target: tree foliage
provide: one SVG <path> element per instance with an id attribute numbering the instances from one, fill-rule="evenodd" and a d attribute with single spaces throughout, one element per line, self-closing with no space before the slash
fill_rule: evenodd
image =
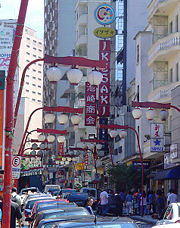
<path id="1" fill-rule="evenodd" d="M 134 189 L 134 190 L 138 190 L 141 186 L 141 170 L 136 169 L 133 165 L 129 166 L 128 166 L 125 164 L 120 164 L 122 165 L 118 165 L 109 169 L 109 174 L 111 183 L 114 183 L 116 188 L 116 190 L 123 190 L 128 191 Z"/>

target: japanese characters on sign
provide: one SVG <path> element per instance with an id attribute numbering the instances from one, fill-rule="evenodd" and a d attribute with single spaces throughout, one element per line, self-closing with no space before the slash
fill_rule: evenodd
<path id="1" fill-rule="evenodd" d="M 96 28 L 94 31 L 94 35 L 99 38 L 110 38 L 116 35 L 116 31 L 112 28 L 106 27 L 98 27 L 100 28 Z"/>
<path id="2" fill-rule="evenodd" d="M 60 156 L 64 155 L 64 143 L 58 143 L 58 156 Z"/>
<path id="3" fill-rule="evenodd" d="M 102 70 L 101 69 L 101 73 L 103 74 L 103 79 L 99 86 L 99 116 L 102 117 L 108 117 L 110 114 L 110 41 L 108 40 L 100 40 L 99 45 L 99 59 L 101 60 L 105 60 L 106 62 L 106 68 Z"/>
<path id="4" fill-rule="evenodd" d="M 87 82 L 86 81 L 85 88 L 85 126 L 96 126 L 97 111 L 96 104 L 96 86 L 91 85 Z"/>
<path id="5" fill-rule="evenodd" d="M 96 20 L 99 24 L 106 25 L 113 23 L 113 22 L 115 19 L 115 12 L 114 8 L 110 5 L 108 4 L 102 4 L 98 6 L 95 11 L 94 14 Z"/>
<path id="6" fill-rule="evenodd" d="M 164 142 L 164 125 L 159 123 L 152 123 L 151 126 L 151 152 L 163 152 Z"/>

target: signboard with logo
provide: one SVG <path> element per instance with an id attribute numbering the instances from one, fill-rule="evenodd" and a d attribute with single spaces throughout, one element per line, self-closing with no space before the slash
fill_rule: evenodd
<path id="1" fill-rule="evenodd" d="M 21 167 L 21 157 L 19 156 L 13 156 L 12 163 L 12 179 L 19 179 L 20 175 Z"/>
<path id="2" fill-rule="evenodd" d="M 112 28 L 106 27 L 98 27 L 100 28 L 96 28 L 94 31 L 94 35 L 99 38 L 110 38 L 115 36 L 116 35 L 116 31 Z"/>
<path id="3" fill-rule="evenodd" d="M 115 12 L 114 8 L 110 5 L 106 4 L 103 4 L 99 5 L 96 9 L 94 13 L 95 18 L 98 23 L 104 25 L 108 25 L 112 23 L 115 19 Z"/>
<path id="4" fill-rule="evenodd" d="M 163 152 L 164 142 L 164 125 L 160 123 L 152 123 L 151 126 L 151 143 L 150 141 L 151 148 L 151 152 Z"/>
<path id="5" fill-rule="evenodd" d="M 175 159 L 178 158 L 178 144 L 173 144 L 171 145 L 170 146 L 170 155 L 171 159 Z"/>

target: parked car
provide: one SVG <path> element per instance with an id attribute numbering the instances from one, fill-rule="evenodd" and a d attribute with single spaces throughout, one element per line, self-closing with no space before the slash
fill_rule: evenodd
<path id="1" fill-rule="evenodd" d="M 55 209 L 54 209 L 42 211 L 37 215 L 36 219 L 32 222 L 31 227 L 31 228 L 35 228 L 38 227 L 39 223 L 42 219 L 55 218 L 67 216 L 72 216 L 70 217 L 77 215 L 79 215 L 83 216 L 90 215 L 88 211 L 85 208 L 81 207 L 69 207 L 71 208 Z"/>
<path id="2" fill-rule="evenodd" d="M 98 204 L 98 198 L 97 200 L 98 196 L 97 189 L 95 188 L 94 188 L 85 187 L 81 188 L 80 192 L 87 193 L 89 193 L 87 194 L 93 198 L 93 209 L 97 209 L 96 208 Z"/>
<path id="3" fill-rule="evenodd" d="M 168 206 L 165 211 L 161 217 L 162 218 L 158 221 L 157 221 L 156 225 L 161 225 L 175 223 L 180 223 L 180 203 L 173 203 L 169 205 Z"/>
<path id="4" fill-rule="evenodd" d="M 78 228 L 80 227 L 84 227 L 89 228 L 87 227 L 94 228 L 105 228 L 109 227 L 114 228 L 138 228 L 137 224 L 131 219 L 126 217 L 117 217 L 119 218 L 108 217 L 100 218 L 102 217 L 97 217 L 96 222 L 88 219 L 84 220 L 80 219 L 81 220 L 67 221 L 63 221 L 56 223 L 51 227 L 54 228 L 70 228 L 74 227 Z"/>
<path id="5" fill-rule="evenodd" d="M 62 198 L 66 199 L 71 193 L 76 192 L 76 189 L 66 188 L 65 189 L 61 189 L 60 194 Z"/>
<path id="6" fill-rule="evenodd" d="M 79 192 L 74 192 L 70 194 L 67 198 L 68 201 L 69 199 L 69 202 L 74 202 L 79 206 L 83 206 L 84 208 L 85 204 L 85 203 L 88 197 L 88 194 L 87 193 Z"/>
<path id="7" fill-rule="evenodd" d="M 52 194 L 53 195 L 58 195 L 59 194 L 61 189 L 59 185 L 45 185 L 44 192 L 44 193 L 48 193 L 48 192 Z"/>
<path id="8" fill-rule="evenodd" d="M 62 221 L 71 221 L 83 219 L 87 220 L 91 220 L 94 221 L 94 216 L 92 215 L 87 215 L 83 217 L 80 214 L 80 216 L 78 215 L 76 216 L 67 216 L 56 218 L 54 218 L 44 219 L 39 222 L 38 228 L 49 228 L 53 226 L 55 224 Z"/>
<path id="9" fill-rule="evenodd" d="M 36 202 L 35 202 L 31 212 L 31 218 L 35 218 L 34 217 L 37 211 L 37 209 L 43 205 L 45 205 L 49 204 L 50 205 L 58 203 L 56 202 L 64 204 L 66 204 L 70 202 L 64 199 L 43 199 L 44 200 L 40 200 Z"/>

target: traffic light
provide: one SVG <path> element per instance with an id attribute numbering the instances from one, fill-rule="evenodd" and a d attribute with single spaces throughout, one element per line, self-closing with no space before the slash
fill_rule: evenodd
<path id="1" fill-rule="evenodd" d="M 50 159 L 48 161 L 48 167 L 53 167 L 53 161 L 54 160 Z"/>
<path id="2" fill-rule="evenodd" d="M 5 88 L 5 70 L 0 70 L 0 90 L 4 90 Z"/>

